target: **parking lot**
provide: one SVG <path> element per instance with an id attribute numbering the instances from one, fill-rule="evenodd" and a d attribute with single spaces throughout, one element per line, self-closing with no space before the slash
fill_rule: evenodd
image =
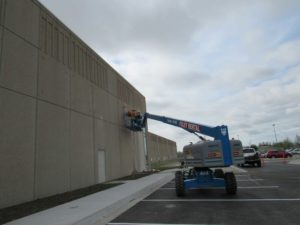
<path id="1" fill-rule="evenodd" d="M 227 195 L 224 189 L 215 189 L 189 190 L 184 198 L 175 196 L 174 180 L 159 189 L 115 219 L 111 223 L 135 223 L 142 224 L 144 223 L 169 224 L 243 224 L 247 225 L 254 224 L 299 224 L 300 218 L 299 210 L 300 206 L 300 165 L 295 165 L 289 164 L 284 160 L 273 159 L 267 160 L 261 168 L 253 167 L 244 167 L 244 172 L 235 174 L 239 185 L 237 195 L 233 196 Z"/>

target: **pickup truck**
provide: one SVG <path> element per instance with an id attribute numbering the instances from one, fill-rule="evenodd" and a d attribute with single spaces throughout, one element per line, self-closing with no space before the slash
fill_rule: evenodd
<path id="1" fill-rule="evenodd" d="M 261 167 L 261 160 L 258 152 L 253 148 L 244 148 L 243 151 L 244 156 L 245 164 L 247 164 L 254 166 L 255 164 L 259 167 Z M 242 168 L 244 165 L 244 164 L 241 164 Z"/>

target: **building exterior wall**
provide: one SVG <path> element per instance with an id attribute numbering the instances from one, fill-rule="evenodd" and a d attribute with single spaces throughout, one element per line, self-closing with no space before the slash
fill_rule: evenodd
<path id="1" fill-rule="evenodd" d="M 147 146 L 148 156 L 151 164 L 152 163 L 161 162 L 176 159 L 177 157 L 177 147 L 176 142 L 173 141 L 163 137 L 157 135 L 150 132 L 148 132 L 147 135 Z"/>
<path id="2" fill-rule="evenodd" d="M 135 109 L 145 112 L 146 108 L 145 99 L 141 94 L 100 57 L 38 2 L 34 0 L 0 0 L 0 178 L 0 208 L 95 184 L 101 180 L 110 180 L 128 175 L 135 171 L 145 170 L 144 139 L 142 133 L 134 133 L 124 128 L 123 115 L 125 109 Z M 105 155 L 105 165 L 98 165 L 100 161 L 96 158 Z M 98 170 L 105 167 L 105 171 Z M 105 177 L 99 178 L 100 174 Z"/>

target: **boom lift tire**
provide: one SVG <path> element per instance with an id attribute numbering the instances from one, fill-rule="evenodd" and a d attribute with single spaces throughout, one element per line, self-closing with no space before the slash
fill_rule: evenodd
<path id="1" fill-rule="evenodd" d="M 224 174 L 225 186 L 227 194 L 234 195 L 236 194 L 237 190 L 237 184 L 235 176 L 232 172 L 228 172 Z"/>
<path id="2" fill-rule="evenodd" d="M 182 171 L 176 171 L 175 175 L 175 179 L 176 195 L 179 197 L 184 196 L 185 191 L 184 186 L 184 176 Z"/>
<path id="3" fill-rule="evenodd" d="M 222 169 L 215 169 L 214 174 L 215 177 L 218 178 L 224 178 L 224 173 Z"/>

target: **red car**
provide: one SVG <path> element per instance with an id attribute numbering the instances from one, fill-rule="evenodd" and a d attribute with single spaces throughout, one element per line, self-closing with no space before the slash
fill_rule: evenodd
<path id="1" fill-rule="evenodd" d="M 289 153 L 283 150 L 277 150 L 279 151 L 272 150 L 270 152 L 269 150 L 266 156 L 268 158 L 283 158 L 292 157 L 292 154 Z"/>

